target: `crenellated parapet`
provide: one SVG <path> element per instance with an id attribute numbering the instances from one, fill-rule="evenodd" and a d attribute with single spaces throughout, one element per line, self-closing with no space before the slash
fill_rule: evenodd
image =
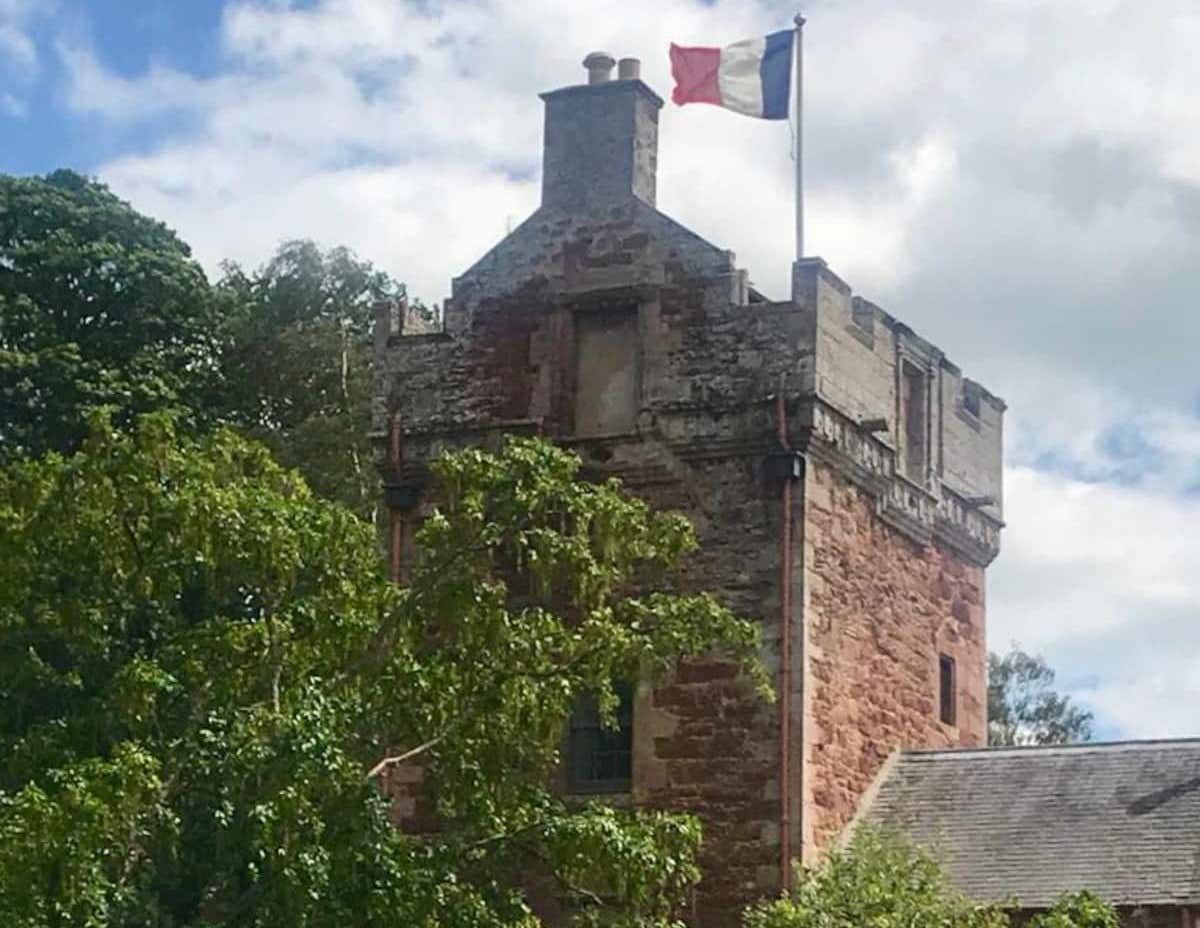
<path id="1" fill-rule="evenodd" d="M 838 471 L 876 499 L 880 517 L 919 544 L 928 544 L 936 538 L 973 563 L 986 567 L 999 553 L 1001 521 L 986 511 L 982 501 L 965 497 L 943 481 L 933 481 L 921 487 L 905 476 L 897 465 L 896 450 L 881 438 L 819 397 L 811 395 L 803 404 L 797 417 L 804 431 L 806 452 Z"/>
<path id="2" fill-rule="evenodd" d="M 822 412 L 813 412 L 814 434 L 821 443 L 837 449 L 849 474 L 866 468 L 889 485 L 880 489 L 881 515 L 917 538 L 943 537 L 976 562 L 988 564 L 997 552 L 1003 519 L 1002 458 L 1004 402 L 967 376 L 941 350 L 876 305 L 856 295 L 820 258 L 795 262 L 792 287 L 797 305 L 814 310 L 813 400 Z"/>
<path id="3" fill-rule="evenodd" d="M 487 261 L 483 277 L 462 277 L 450 313 L 459 319 L 444 331 L 405 333 L 380 309 L 375 430 L 382 440 L 393 415 L 400 417 L 408 455 L 429 458 L 449 448 L 515 432 L 542 435 L 584 450 L 606 445 L 604 470 L 621 475 L 626 446 L 646 441 L 684 461 L 769 451 L 775 444 L 774 395 L 783 389 L 799 447 L 842 473 L 875 498 L 879 517 L 921 545 L 940 539 L 970 561 L 985 567 L 998 554 L 1002 514 L 1001 455 L 1003 402 L 964 375 L 941 351 L 873 304 L 857 296 L 818 258 L 796 264 L 797 299 L 775 303 L 752 298 L 741 283 L 745 275 L 719 266 L 678 265 L 669 276 L 661 270 L 670 255 L 693 243 L 687 231 L 663 224 L 652 235 L 634 213 L 622 235 L 587 239 L 587 254 L 601 267 L 619 264 L 657 282 L 574 290 L 561 246 L 544 250 L 535 287 L 499 274 L 503 266 Z M 509 249 L 526 248 L 518 231 Z M 539 243 L 541 233 L 534 227 L 524 237 Z M 646 472 L 641 460 L 629 472 Z"/>

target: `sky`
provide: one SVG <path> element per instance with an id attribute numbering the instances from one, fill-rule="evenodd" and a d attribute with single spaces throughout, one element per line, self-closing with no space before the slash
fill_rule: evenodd
<path id="1" fill-rule="evenodd" d="M 988 574 L 988 641 L 998 651 L 1014 642 L 1049 659 L 1063 688 L 1094 711 L 1103 738 L 1142 738 L 1200 734 L 1200 311 L 1200 5 L 1191 0 L 811 0 L 806 4 L 804 133 L 808 246 L 863 295 L 910 325 L 1007 402 L 1004 548 Z M 450 281 L 538 205 L 542 91 L 582 81 L 582 57 L 594 48 L 643 59 L 643 78 L 664 97 L 669 95 L 668 43 L 720 45 L 790 26 L 793 6 L 765 0 L 327 0 L 0 0 L 0 172 L 28 174 L 70 167 L 99 177 L 139 209 L 173 225 L 213 275 L 226 258 L 256 266 L 288 237 L 351 246 L 432 303 L 445 299 Z M 666 104 L 661 119 L 658 207 L 736 256 L 768 297 L 786 296 L 792 249 L 792 167 L 788 127 L 705 107 Z"/>

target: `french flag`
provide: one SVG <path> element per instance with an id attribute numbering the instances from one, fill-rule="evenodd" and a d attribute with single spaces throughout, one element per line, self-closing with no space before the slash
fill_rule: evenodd
<path id="1" fill-rule="evenodd" d="M 672 43 L 670 50 L 672 74 L 676 83 L 672 96 L 675 104 L 710 103 L 751 116 L 768 119 L 788 119 L 791 68 L 795 31 L 785 30 L 730 45 L 724 48 L 680 46 Z"/>

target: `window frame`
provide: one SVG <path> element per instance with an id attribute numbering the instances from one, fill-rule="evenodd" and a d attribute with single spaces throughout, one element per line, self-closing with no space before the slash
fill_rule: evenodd
<path id="1" fill-rule="evenodd" d="M 571 409 L 572 431 L 577 438 L 601 438 L 609 436 L 631 434 L 635 431 L 642 400 L 642 306 L 638 301 L 622 300 L 611 305 L 587 306 L 575 309 L 572 322 L 572 392 Z M 595 359 L 584 347 L 589 336 L 606 330 L 616 330 L 625 327 L 632 329 L 625 340 L 617 341 L 622 349 L 629 352 L 627 359 L 631 378 L 628 384 L 630 406 L 618 422 L 604 421 L 604 416 L 596 409 L 590 417 L 584 414 L 584 404 L 598 401 L 599 394 L 585 388 L 584 368 Z"/>
<path id="2" fill-rule="evenodd" d="M 910 357 L 902 355 L 899 359 L 897 391 L 898 397 L 898 436 L 901 442 L 900 453 L 900 471 L 907 479 L 921 487 L 927 487 L 932 470 L 932 373 L 921 363 Z M 914 412 L 919 416 L 919 429 L 914 429 Z M 913 400 L 914 386 L 919 388 L 920 396 Z"/>
<path id="3" fill-rule="evenodd" d="M 938 660 L 938 718 L 942 724 L 953 727 L 957 726 L 957 668 L 955 659 L 951 656 L 940 652 Z"/>
<path id="4" fill-rule="evenodd" d="M 564 755 L 568 793 L 585 795 L 598 794 L 627 793 L 632 789 L 633 759 L 634 708 L 635 686 L 627 681 L 614 681 L 612 685 L 618 696 L 616 715 L 617 728 L 606 727 L 601 723 L 594 693 L 585 691 L 578 695 L 568 720 Z M 588 751 L 591 755 L 588 759 L 589 775 L 581 776 L 581 751 Z M 606 760 L 616 772 L 604 775 L 601 768 Z"/>

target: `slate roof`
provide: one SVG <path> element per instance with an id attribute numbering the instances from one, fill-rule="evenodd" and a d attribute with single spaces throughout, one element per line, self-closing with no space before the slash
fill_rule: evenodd
<path id="1" fill-rule="evenodd" d="M 1200 904 L 1200 739 L 1043 747 L 901 752 L 884 773 L 861 819 L 899 829 L 937 856 L 958 888 L 978 900 L 1001 901 L 1016 897 L 1022 907 L 1039 908 L 1052 904 L 1062 893 L 1089 888 L 1116 905 Z"/>

